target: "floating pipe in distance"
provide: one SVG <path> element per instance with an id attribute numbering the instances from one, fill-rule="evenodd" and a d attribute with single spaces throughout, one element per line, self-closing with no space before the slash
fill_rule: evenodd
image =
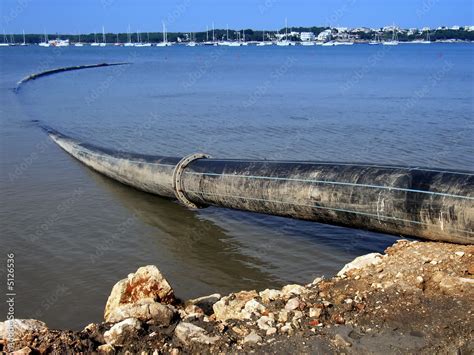
<path id="1" fill-rule="evenodd" d="M 119 62 L 117 63 L 100 63 L 96 64 L 80 65 L 65 67 L 58 68 L 47 70 L 37 73 L 32 74 L 24 78 L 18 82 L 15 91 L 18 91 L 22 85 L 30 81 L 35 80 L 41 77 L 47 76 L 63 72 L 95 68 L 113 66 L 118 66 L 131 64 L 126 62 Z"/>
<path id="2" fill-rule="evenodd" d="M 385 165 L 320 162 L 266 161 L 213 159 L 199 153 L 182 159 L 178 158 L 118 152 L 79 142 L 47 127 L 43 127 L 57 144 L 75 158 L 94 170 L 122 183 L 147 192 L 170 198 L 176 198 L 189 207 L 201 207 L 209 205 L 307 220 L 398 235 L 411 236 L 431 240 L 470 244 L 474 242 L 473 226 L 474 204 L 474 173 L 467 171 L 454 171 Z"/>

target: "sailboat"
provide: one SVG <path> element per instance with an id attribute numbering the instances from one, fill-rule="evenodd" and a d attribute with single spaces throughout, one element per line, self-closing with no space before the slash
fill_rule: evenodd
<path id="1" fill-rule="evenodd" d="M 207 46 L 212 46 L 216 44 L 212 41 L 209 41 L 209 28 L 210 27 L 206 26 L 206 40 L 203 44 Z M 213 38 L 214 36 L 214 29 L 213 31 Z"/>
<path id="2" fill-rule="evenodd" d="M 98 34 L 94 33 L 94 42 L 89 45 L 94 46 L 99 46 L 99 43 L 97 41 L 97 35 Z"/>
<path id="3" fill-rule="evenodd" d="M 248 42 L 246 42 L 245 37 L 245 31 L 243 28 L 242 33 L 242 44 L 243 46 L 247 46 L 248 44 Z"/>
<path id="4" fill-rule="evenodd" d="M 227 24 L 226 31 L 226 40 L 225 40 L 218 42 L 218 45 L 221 46 L 230 46 L 229 35 L 229 28 Z"/>
<path id="5" fill-rule="evenodd" d="M 369 44 L 370 45 L 377 45 L 381 44 L 380 39 L 379 33 L 378 35 L 376 32 L 374 40 L 370 41 Z"/>
<path id="6" fill-rule="evenodd" d="M 431 44 L 430 33 L 430 31 L 427 31 L 426 34 L 426 39 L 420 42 L 422 44 Z"/>
<path id="7" fill-rule="evenodd" d="M 49 43 L 47 35 L 45 30 L 44 37 L 44 42 L 40 42 L 38 45 L 42 47 L 50 47 L 50 43 Z"/>
<path id="8" fill-rule="evenodd" d="M 262 40 L 261 42 L 257 42 L 257 46 L 264 46 L 270 45 L 274 44 L 270 41 L 266 41 L 265 31 L 263 29 Z"/>
<path id="9" fill-rule="evenodd" d="M 288 39 L 288 27 L 287 20 L 285 17 L 285 39 L 276 42 L 277 46 L 286 46 L 295 45 L 290 41 Z"/>
<path id="10" fill-rule="evenodd" d="M 159 47 L 164 47 L 171 46 L 171 43 L 168 43 L 167 36 L 166 26 L 164 21 L 162 21 L 163 35 L 163 41 L 161 43 L 157 43 L 156 46 Z"/>
<path id="11" fill-rule="evenodd" d="M 23 42 L 19 45 L 22 46 L 27 46 L 25 32 L 23 29 Z"/>
<path id="12" fill-rule="evenodd" d="M 398 38 L 397 31 L 394 25 L 393 29 L 392 40 L 388 41 L 384 41 L 383 44 L 384 45 L 394 46 L 399 44 Z"/>
<path id="13" fill-rule="evenodd" d="M 1 43 L 0 44 L 1 47 L 5 47 L 9 46 L 9 44 L 7 40 L 7 37 L 4 29 L 3 34 L 3 42 Z"/>
<path id="14" fill-rule="evenodd" d="M 127 31 L 128 42 L 124 43 L 125 48 L 126 47 L 130 47 L 134 46 L 131 39 L 131 34 L 130 25 L 128 25 L 128 33 Z"/>
<path id="15" fill-rule="evenodd" d="M 105 47 L 106 45 L 106 40 L 105 29 L 103 25 L 102 27 L 102 42 L 99 43 L 100 48 L 101 47 Z"/>
<path id="16" fill-rule="evenodd" d="M 191 47 L 195 47 L 197 44 L 195 40 L 193 40 L 193 33 L 190 33 L 190 39 L 188 43 L 185 45 Z"/>
<path id="17" fill-rule="evenodd" d="M 116 43 L 115 41 L 114 46 L 121 46 L 124 44 L 120 43 L 119 39 L 119 35 L 117 32 L 116 37 Z"/>
<path id="18" fill-rule="evenodd" d="M 83 43 L 81 41 L 80 33 L 78 33 L 78 42 L 77 42 L 73 45 L 76 47 L 83 47 Z"/>

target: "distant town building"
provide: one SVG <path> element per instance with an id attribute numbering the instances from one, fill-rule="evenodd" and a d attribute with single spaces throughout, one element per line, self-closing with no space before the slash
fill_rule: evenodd
<path id="1" fill-rule="evenodd" d="M 317 36 L 317 40 L 320 41 L 327 41 L 331 40 L 332 36 L 332 30 L 330 29 L 328 29 L 323 31 Z"/>
<path id="2" fill-rule="evenodd" d="M 301 41 L 305 42 L 308 41 L 314 41 L 316 38 L 314 33 L 312 32 L 302 32 L 301 31 L 300 36 Z"/>
<path id="3" fill-rule="evenodd" d="M 456 26 L 453 26 L 452 25 L 451 30 L 460 30 L 460 26 L 454 25 Z"/>

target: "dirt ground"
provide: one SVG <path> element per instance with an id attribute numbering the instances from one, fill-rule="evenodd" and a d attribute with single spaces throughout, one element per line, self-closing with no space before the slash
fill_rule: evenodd
<path id="1" fill-rule="evenodd" d="M 280 290 L 248 291 L 229 295 L 209 307 L 190 301 L 181 303 L 172 324 L 166 327 L 144 321 L 139 328 L 128 332 L 119 344 L 105 345 L 104 333 L 112 327 L 110 323 L 92 324 L 80 332 L 43 329 L 22 334 L 15 344 L 15 349 L 22 349 L 23 353 L 74 353 L 81 352 L 162 354 L 235 352 L 244 353 L 319 353 L 370 354 L 414 353 L 423 354 L 443 353 L 470 354 L 474 352 L 474 246 L 429 242 L 411 242 L 402 239 L 387 249 L 384 255 L 372 254 L 357 259 L 331 280 L 318 279 L 306 285 L 289 285 Z M 0 349 L 7 350 L 7 342 L 3 339 Z"/>

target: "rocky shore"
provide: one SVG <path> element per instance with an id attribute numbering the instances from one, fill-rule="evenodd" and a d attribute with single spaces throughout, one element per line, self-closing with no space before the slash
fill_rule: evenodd
<path id="1" fill-rule="evenodd" d="M 410 242 L 402 239 L 386 250 L 384 255 L 373 253 L 356 258 L 331 279 L 318 278 L 306 285 L 288 285 L 279 290 L 243 291 L 224 296 L 217 294 L 186 301 L 177 299 L 169 283 L 155 266 L 142 267 L 114 286 L 105 307 L 103 323 L 87 325 L 81 332 L 48 329 L 43 322 L 36 320 L 17 320 L 0 323 L 0 350 L 7 351 L 14 349 L 16 354 L 41 353 L 135 353 L 150 354 L 173 353 L 251 353 L 396 353 L 449 353 L 466 354 L 474 352 L 474 246 L 427 242 Z"/>

